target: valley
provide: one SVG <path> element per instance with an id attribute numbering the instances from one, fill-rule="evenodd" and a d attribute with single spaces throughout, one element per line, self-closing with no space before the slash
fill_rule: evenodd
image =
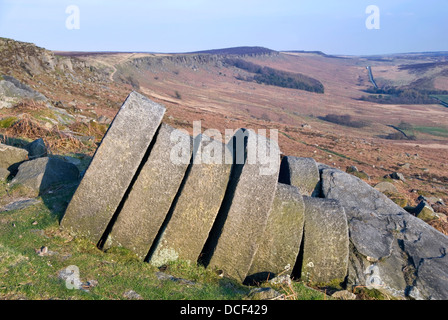
<path id="1" fill-rule="evenodd" d="M 422 194 L 437 196 L 447 202 L 448 108 L 435 100 L 432 104 L 389 104 L 360 100 L 364 96 L 368 96 L 373 87 L 366 66 L 371 66 L 374 78 L 380 88 L 396 87 L 402 90 L 416 90 L 420 88 L 442 96 L 448 89 L 448 53 L 403 54 L 379 56 L 332 56 L 317 52 L 280 52 L 257 47 L 234 48 L 185 54 L 97 52 L 54 52 L 9 40 L 9 47 L 27 48 L 27 55 L 36 59 L 22 58 L 20 63 L 13 61 L 13 57 L 4 53 L 0 62 L 0 73 L 13 76 L 47 97 L 51 103 L 57 105 L 74 116 L 76 120 L 69 130 L 93 135 L 97 144 L 107 128 L 107 123 L 99 123 L 99 118 L 112 120 L 128 93 L 134 90 L 167 107 L 164 122 L 192 133 L 193 121 L 201 121 L 202 130 L 212 128 L 220 130 L 244 128 L 278 130 L 280 147 L 283 154 L 304 157 L 312 157 L 317 161 L 342 169 L 353 166 L 366 174 L 365 180 L 372 185 L 384 180 L 385 175 L 398 171 L 405 175 L 407 181 L 393 181 L 408 205 L 415 205 L 417 197 Z M 280 75 L 299 74 L 322 83 L 324 89 L 322 93 L 270 85 L 256 81 L 257 74 L 228 63 L 229 58 L 241 60 L 259 67 L 277 70 Z M 18 116 L 14 108 L 4 108 L 0 110 L 2 118 Z M 94 154 L 95 144 L 84 146 L 83 153 Z M 42 60 L 43 55 L 52 63 L 35 63 Z M 94 132 L 94 122 L 103 127 Z M 405 136 L 394 128 L 404 128 Z M 73 152 L 77 150 L 58 150 L 54 152 Z"/>

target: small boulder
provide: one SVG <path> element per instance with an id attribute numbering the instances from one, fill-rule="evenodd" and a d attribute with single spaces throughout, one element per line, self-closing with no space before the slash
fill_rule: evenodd
<path id="1" fill-rule="evenodd" d="M 404 169 L 410 169 L 410 163 L 402 163 L 404 164 L 399 164 L 400 167 Z"/>
<path id="2" fill-rule="evenodd" d="M 342 291 L 337 291 L 330 296 L 334 298 L 336 299 L 343 300 L 356 300 L 357 298 L 357 296 L 353 293 L 347 290 L 340 290 Z"/>
<path id="3" fill-rule="evenodd" d="M 25 146 L 25 148 L 28 152 L 28 156 L 30 160 L 31 160 L 42 157 L 46 157 L 48 154 L 47 148 L 42 138 L 41 138 L 32 142 Z"/>
<path id="4" fill-rule="evenodd" d="M 24 149 L 19 148 L 3 144 L 0 144 L 0 167 L 9 170 L 10 172 L 16 170 L 19 164 L 24 161 L 28 160 L 28 151 Z"/>
<path id="5" fill-rule="evenodd" d="M 433 209 L 426 201 L 421 201 L 416 207 L 414 212 L 416 216 L 426 222 L 433 220 L 439 219 L 439 216 Z"/>
<path id="6" fill-rule="evenodd" d="M 347 166 L 346 171 L 348 173 L 350 173 L 359 172 L 358 168 L 356 166 L 352 165 L 353 166 Z"/>
<path id="7" fill-rule="evenodd" d="M 9 203 L 1 208 L 0 209 L 0 213 L 5 212 L 16 210 L 20 210 L 39 203 L 41 202 L 40 200 L 33 198 L 22 198 L 24 199 L 19 199 L 15 201 Z"/>
<path id="8" fill-rule="evenodd" d="M 396 180 L 406 181 L 406 180 L 403 174 L 398 172 L 394 172 L 390 174 L 385 176 L 386 178 L 390 178 Z"/>
<path id="9" fill-rule="evenodd" d="M 109 118 L 103 115 L 99 117 L 97 121 L 99 124 L 103 124 L 107 125 L 111 124 L 112 120 Z"/>
<path id="10" fill-rule="evenodd" d="M 258 287 L 260 288 L 255 288 L 251 290 L 247 296 L 250 300 L 270 300 L 277 299 L 282 296 L 279 292 L 269 287 Z"/>
<path id="11" fill-rule="evenodd" d="M 11 186 L 19 184 L 23 185 L 33 190 L 39 195 L 55 184 L 73 182 L 78 180 L 79 176 L 79 170 L 72 164 L 56 158 L 44 157 L 43 158 L 39 158 L 22 163 L 19 167 L 17 174 L 11 182 Z"/>
<path id="12" fill-rule="evenodd" d="M 443 199 L 433 196 L 426 196 L 420 195 L 417 199 L 417 200 L 422 201 L 424 201 L 431 205 L 437 204 L 438 203 L 442 205 L 446 205 L 445 204 L 443 201 Z"/>
<path id="13" fill-rule="evenodd" d="M 394 184 L 390 183 L 391 182 L 383 181 L 385 182 L 380 182 L 373 187 L 383 193 L 398 193 L 398 191 Z"/>

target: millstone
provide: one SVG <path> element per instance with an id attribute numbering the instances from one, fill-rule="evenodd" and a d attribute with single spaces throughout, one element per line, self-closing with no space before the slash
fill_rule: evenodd
<path id="1" fill-rule="evenodd" d="M 347 220 L 344 208 L 335 200 L 308 197 L 304 196 L 305 212 L 303 255 L 301 277 L 303 280 L 318 283 L 329 283 L 333 281 L 343 281 L 347 273 L 349 250 L 349 237 Z"/>
<path id="2" fill-rule="evenodd" d="M 227 276 L 244 281 L 248 272 L 262 236 L 267 224 L 270 210 L 276 191 L 280 161 L 279 151 L 277 143 L 257 134 L 250 130 L 241 129 L 233 136 L 234 146 L 236 153 L 232 175 L 227 192 L 210 237 L 204 248 L 204 264 L 211 268 L 221 268 Z M 270 151 L 269 157 L 255 157 L 265 148 Z M 245 148 L 241 146 L 246 141 Z M 267 165 L 271 170 L 265 170 Z"/>
<path id="3" fill-rule="evenodd" d="M 319 188 L 320 176 L 317 164 L 313 158 L 285 156 L 282 160 L 280 168 L 279 182 L 291 185 L 297 187 L 302 195 L 307 196 L 319 196 Z"/>
<path id="4" fill-rule="evenodd" d="M 303 199 L 297 188 L 292 186 L 279 183 L 269 217 L 267 226 L 250 269 L 247 281 L 254 282 L 260 282 L 264 280 L 269 280 L 278 275 L 291 275 L 294 266 L 298 256 L 302 238 L 304 222 L 304 211 L 305 209 Z"/>
<path id="5" fill-rule="evenodd" d="M 195 139 L 195 151 L 193 155 L 194 162 L 190 166 L 186 179 L 168 222 L 155 251 L 151 256 L 150 263 L 159 266 L 171 260 L 181 259 L 196 262 L 207 239 L 221 205 L 230 177 L 232 158 L 227 145 L 203 135 L 198 135 Z"/>
<path id="6" fill-rule="evenodd" d="M 121 246 L 131 249 L 142 259 L 146 257 L 168 213 L 185 175 L 191 156 L 191 137 L 168 125 L 162 124 L 157 135 L 153 146 L 148 158 L 142 167 L 118 216 L 106 241 L 105 248 L 113 246 Z M 188 161 L 174 161 L 172 151 L 177 149 L 185 151 L 184 158 Z M 171 139 L 176 135 L 179 140 Z"/>
<path id="7" fill-rule="evenodd" d="M 164 107 L 135 92 L 129 95 L 117 114 L 96 152 L 61 221 L 61 225 L 73 234 L 82 235 L 94 242 L 98 243 L 118 207 L 130 184 L 162 120 L 165 111 Z"/>

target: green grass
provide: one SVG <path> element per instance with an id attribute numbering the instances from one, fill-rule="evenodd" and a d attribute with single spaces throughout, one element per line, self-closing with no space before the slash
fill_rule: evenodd
<path id="1" fill-rule="evenodd" d="M 441 127 L 421 126 L 415 126 L 412 128 L 416 131 L 423 133 L 430 134 L 436 136 L 444 137 L 448 137 L 448 128 Z"/>
<path id="2" fill-rule="evenodd" d="M 194 281 L 193 285 L 180 284 L 169 280 L 159 280 L 156 275 L 158 269 L 137 259 L 133 253 L 126 249 L 118 248 L 104 252 L 97 249 L 95 245 L 84 239 L 74 238 L 59 228 L 59 217 L 51 212 L 44 203 L 22 210 L 0 213 L 0 298 L 7 299 L 86 299 L 126 299 L 124 293 L 132 289 L 144 299 L 241 299 L 249 290 L 237 284 L 223 285 L 217 275 L 210 270 L 180 262 L 174 265 L 168 265 L 166 272 L 177 277 Z M 61 271 L 72 265 L 79 267 L 80 280 L 84 283 L 94 280 L 99 284 L 88 289 L 88 293 L 82 290 L 67 289 L 64 279 L 57 277 Z M 52 254 L 40 257 L 35 251 L 45 245 Z"/>
<path id="3" fill-rule="evenodd" d="M 1 128 L 5 129 L 10 127 L 19 119 L 16 117 L 7 117 L 0 120 L 0 128 Z"/>
<path id="4" fill-rule="evenodd" d="M 145 300 L 235 300 L 246 299 L 249 292 L 253 287 L 243 285 L 231 279 L 219 277 L 215 271 L 196 264 L 180 261 L 168 264 L 163 272 L 179 279 L 184 279 L 190 282 L 158 279 L 157 274 L 160 270 L 152 265 L 138 260 L 132 251 L 122 248 L 112 248 L 107 251 L 101 251 L 92 243 L 83 238 L 73 237 L 58 225 L 76 186 L 62 186 L 57 191 L 40 197 L 41 202 L 25 209 L 0 213 L 0 299 L 27 299 L 31 300 L 50 299 L 75 300 L 109 300 L 128 299 L 124 294 L 130 290 L 136 291 Z M 312 289 L 299 282 L 294 282 L 291 287 L 278 286 L 273 288 L 289 298 L 304 300 L 329 299 L 323 293 Z M 97 283 L 86 290 L 68 289 L 64 279 L 58 275 L 69 266 L 78 266 L 80 279 L 84 283 Z M 3 206 L 10 199 L 25 196 L 19 191 L 9 190 L 5 183 L 0 183 L 0 194 Z M 40 256 L 36 251 L 45 245 L 51 254 Z"/>
<path id="5" fill-rule="evenodd" d="M 444 102 L 447 103 L 448 103 L 448 95 L 430 95 L 432 96 L 439 99 Z"/>

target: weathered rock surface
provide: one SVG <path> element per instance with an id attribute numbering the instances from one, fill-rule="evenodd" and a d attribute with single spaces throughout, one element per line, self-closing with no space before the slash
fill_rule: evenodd
<path id="1" fill-rule="evenodd" d="M 301 195 L 296 187 L 278 183 L 276 193 L 269 217 L 268 223 L 253 261 L 247 277 L 246 281 L 252 281 L 259 282 L 274 278 L 277 274 L 287 275 L 291 274 L 298 256 L 303 234 L 304 214 L 305 209 L 303 199 Z"/>
<path id="2" fill-rule="evenodd" d="M 168 213 L 185 175 L 189 161 L 175 163 L 171 157 L 171 151 L 181 143 L 187 160 L 191 158 L 192 142 L 191 137 L 183 132 L 180 142 L 171 139 L 172 134 L 176 129 L 163 123 L 158 131 L 154 144 L 147 160 L 143 165 L 117 218 L 108 237 L 105 247 L 116 246 L 122 246 L 132 250 L 143 260 L 147 255 Z M 171 250 L 163 251 L 165 259 L 173 258 L 176 254 Z M 158 264 L 154 259 L 153 263 Z"/>
<path id="3" fill-rule="evenodd" d="M 302 158 L 289 156 L 285 156 L 282 160 L 280 168 L 279 181 L 281 183 L 288 184 L 297 187 L 302 195 L 309 196 L 318 196 L 319 194 L 318 186 L 320 179 L 319 172 L 317 164 L 313 158 Z"/>
<path id="4" fill-rule="evenodd" d="M 246 150 L 248 155 L 243 160 L 238 157 L 244 155 L 242 148 L 236 148 L 236 159 L 228 189 L 212 233 L 216 242 L 205 244 L 205 255 L 211 255 L 211 259 L 205 263 L 208 267 L 217 267 L 224 270 L 225 275 L 244 281 L 246 277 L 266 226 L 276 189 L 280 162 L 280 155 L 278 145 L 274 142 L 250 130 L 239 130 L 235 135 L 236 140 L 242 141 L 245 136 L 247 140 Z M 267 162 L 259 158 L 254 157 L 258 148 L 267 147 L 270 152 Z M 263 171 L 267 167 L 275 170 Z M 237 141 L 234 146 L 238 145 Z"/>
<path id="5" fill-rule="evenodd" d="M 6 212 L 16 210 L 20 210 L 39 203 L 41 202 L 41 200 L 34 198 L 22 198 L 14 201 L 0 208 L 0 213 L 2 212 Z"/>
<path id="6" fill-rule="evenodd" d="M 117 209 L 146 153 L 155 133 L 161 122 L 165 111 L 164 107 L 135 92 L 129 95 L 113 121 L 96 152 L 64 215 L 61 225 L 73 233 L 85 236 L 93 242 L 98 242 Z"/>
<path id="7" fill-rule="evenodd" d="M 174 205 L 171 216 L 167 225 L 163 232 L 155 250 L 150 259 L 151 264 L 161 265 L 174 258 L 196 262 L 207 239 L 217 215 L 226 191 L 230 177 L 232 161 L 231 151 L 227 150 L 228 146 L 218 141 L 210 140 L 208 136 L 200 135 L 195 138 L 195 150 L 193 156 L 194 160 L 187 171 L 185 182 L 180 191 L 180 195 Z"/>
<path id="8" fill-rule="evenodd" d="M 28 152 L 28 156 L 30 160 L 32 160 L 41 157 L 46 157 L 48 154 L 47 148 L 43 139 L 41 138 L 32 142 L 25 146 L 25 148 Z"/>
<path id="9" fill-rule="evenodd" d="M 391 193 L 398 193 L 398 191 L 394 184 L 390 183 L 391 182 L 383 181 L 385 182 L 380 182 L 373 187 L 381 192 L 386 193 L 384 192 Z"/>
<path id="10" fill-rule="evenodd" d="M 386 178 L 390 178 L 396 180 L 406 181 L 406 180 L 403 174 L 399 172 L 394 172 L 390 174 L 385 176 Z"/>
<path id="11" fill-rule="evenodd" d="M 18 172 L 10 184 L 12 186 L 19 184 L 27 187 L 36 192 L 36 195 L 43 193 L 51 187 L 57 184 L 74 182 L 78 180 L 79 175 L 79 171 L 75 165 L 53 157 L 45 157 L 27 161 L 21 164 L 18 169 Z"/>
<path id="12" fill-rule="evenodd" d="M 414 212 L 415 216 L 426 222 L 439 218 L 439 215 L 435 212 L 430 204 L 423 200 L 419 202 L 419 204 L 415 207 Z"/>
<path id="13" fill-rule="evenodd" d="M 335 200 L 308 197 L 304 195 L 305 217 L 303 242 L 303 254 L 301 276 L 302 279 L 316 283 L 329 283 L 334 281 L 343 282 L 347 272 L 349 252 L 349 236 L 346 216 L 344 208 Z"/>
<path id="14" fill-rule="evenodd" d="M 4 168 L 0 167 L 0 179 L 1 181 L 5 181 L 10 175 L 10 171 Z"/>
<path id="15" fill-rule="evenodd" d="M 448 299 L 448 259 L 445 252 L 448 247 L 448 237 L 444 235 L 426 223 L 407 212 L 383 194 L 358 178 L 335 169 L 322 169 L 322 176 L 323 193 L 326 198 L 337 199 L 344 208 L 348 219 L 351 246 L 348 279 L 348 286 L 365 285 L 387 291 L 395 296 L 410 297 L 417 299 Z"/>
<path id="16" fill-rule="evenodd" d="M 6 169 L 13 170 L 14 166 L 16 170 L 18 166 L 21 162 L 28 160 L 28 151 L 24 149 L 19 148 L 3 144 L 0 144 L 0 167 Z"/>
<path id="17" fill-rule="evenodd" d="M 351 292 L 347 290 L 340 290 L 342 291 L 337 291 L 330 296 L 336 299 L 343 300 L 356 300 L 356 295 Z"/>
<path id="18" fill-rule="evenodd" d="M 20 98 L 21 99 L 25 98 L 32 99 L 39 101 L 45 101 L 48 99 L 44 95 L 32 89 L 28 86 L 22 83 L 13 77 L 4 75 L 2 80 L 0 80 L 0 95 L 8 97 Z"/>

